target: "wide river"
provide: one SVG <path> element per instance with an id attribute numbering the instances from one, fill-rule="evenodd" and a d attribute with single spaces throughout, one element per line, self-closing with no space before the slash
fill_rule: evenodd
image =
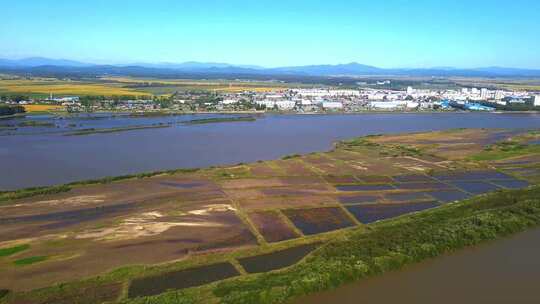
<path id="1" fill-rule="evenodd" d="M 0 121 L 6 131 L 0 134 L 0 190 L 49 185 L 102 177 L 178 168 L 189 168 L 273 159 L 289 154 L 328 150 L 334 141 L 363 135 L 438 130 L 454 128 L 540 128 L 540 114 L 449 113 L 417 114 L 305 115 L 267 115 L 253 122 L 218 123 L 198 125 L 181 124 L 181 121 L 208 116 L 195 115 L 140 118 L 121 116 L 65 118 L 41 117 L 25 118 L 46 123 L 52 121 L 53 127 L 25 126 L 11 132 L 7 126 L 21 123 L 12 119 Z M 155 125 L 160 123 L 171 124 L 171 127 L 79 136 L 63 136 L 67 129 L 123 127 L 137 125 Z"/>
<path id="2" fill-rule="evenodd" d="M 364 280 L 341 287 L 331 291 L 313 294 L 296 300 L 293 304 L 321 304 L 325 303 L 356 304 L 396 303 L 403 304 L 449 304 L 464 303 L 487 304 L 523 304 L 527 303 L 534 304 L 540 303 L 540 229 L 539 228 L 505 239 L 463 250 L 453 254 L 434 259 L 408 267 L 403 270 Z"/>

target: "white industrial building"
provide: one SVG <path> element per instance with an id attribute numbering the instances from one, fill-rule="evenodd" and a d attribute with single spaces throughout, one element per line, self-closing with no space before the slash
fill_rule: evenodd
<path id="1" fill-rule="evenodd" d="M 322 107 L 325 109 L 332 109 L 336 110 L 337 109 L 341 109 L 343 108 L 343 104 L 340 102 L 332 102 L 326 101 L 322 103 Z"/>
<path id="2" fill-rule="evenodd" d="M 480 98 L 483 100 L 487 100 L 489 97 L 489 90 L 486 88 L 482 88 L 480 92 Z"/>
<path id="3" fill-rule="evenodd" d="M 407 106 L 407 101 L 373 101 L 369 103 L 369 104 L 371 108 L 382 109 L 391 109 L 402 108 Z"/>
<path id="4" fill-rule="evenodd" d="M 266 99 L 262 100 L 256 101 L 256 104 L 260 105 L 264 105 L 267 109 L 272 109 L 276 107 L 280 110 L 289 110 L 293 109 L 296 105 L 296 102 L 291 100 L 273 100 Z"/>
<path id="5" fill-rule="evenodd" d="M 240 100 L 232 99 L 225 99 L 221 102 L 224 106 L 225 105 L 237 104 L 239 101 Z"/>
<path id="6" fill-rule="evenodd" d="M 296 105 L 295 101 L 289 100 L 280 100 L 275 102 L 275 107 L 276 105 L 278 109 L 283 110 L 289 110 L 293 109 Z"/>
<path id="7" fill-rule="evenodd" d="M 540 95 L 535 95 L 531 98 L 533 98 L 533 105 L 536 106 L 540 106 Z"/>
<path id="8" fill-rule="evenodd" d="M 269 94 L 264 97 L 267 99 L 274 99 L 272 100 L 283 99 L 284 97 L 284 96 L 280 94 Z"/>
<path id="9" fill-rule="evenodd" d="M 290 90 L 300 96 L 307 97 L 349 97 L 360 96 L 360 91 L 356 90 L 336 89 L 294 89 Z"/>

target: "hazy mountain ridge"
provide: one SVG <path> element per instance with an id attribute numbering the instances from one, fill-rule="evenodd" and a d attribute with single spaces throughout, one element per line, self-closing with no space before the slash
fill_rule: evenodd
<path id="1" fill-rule="evenodd" d="M 140 76 L 149 75 L 169 75 L 189 73 L 196 74 L 205 74 L 266 75 L 344 76 L 388 76 L 392 75 L 399 76 L 465 76 L 488 77 L 540 77 L 540 70 L 499 67 L 489 67 L 466 69 L 450 67 L 422 68 L 409 68 L 389 69 L 361 64 L 354 62 L 346 64 L 328 65 L 314 65 L 268 68 L 252 65 L 239 65 L 224 63 L 208 62 L 160 63 L 148 63 L 114 64 L 109 65 L 86 63 L 72 60 L 32 57 L 18 60 L 0 59 L 0 70 L 10 72 L 43 73 L 72 73 L 98 75 L 103 74 L 110 74 Z"/>

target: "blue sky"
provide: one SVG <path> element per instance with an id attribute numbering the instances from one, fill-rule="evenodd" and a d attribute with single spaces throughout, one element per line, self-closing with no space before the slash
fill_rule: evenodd
<path id="1" fill-rule="evenodd" d="M 275 66 L 357 62 L 382 67 L 423 67 L 446 66 L 465 67 L 496 66 L 540 68 L 540 1 L 534 0 L 453 0 L 424 0 L 346 1 L 290 0 L 286 1 L 202 0 L 195 1 L 135 0 L 87 0 L 83 1 L 45 0 L 0 0 L 0 58 L 18 58 L 32 56 L 63 58 L 102 63 L 162 62 L 206 61 Z"/>

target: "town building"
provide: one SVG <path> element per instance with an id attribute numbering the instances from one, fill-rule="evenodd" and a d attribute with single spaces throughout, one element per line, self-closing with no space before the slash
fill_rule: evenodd
<path id="1" fill-rule="evenodd" d="M 393 109 L 402 108 L 406 107 L 407 103 L 407 101 L 373 101 L 369 103 L 370 108 L 383 109 Z"/>
<path id="2" fill-rule="evenodd" d="M 224 99 L 224 100 L 220 102 L 224 105 L 228 105 L 235 104 L 239 103 L 239 100 L 235 99 Z"/>
<path id="3" fill-rule="evenodd" d="M 540 95 L 534 95 L 532 98 L 532 104 L 535 106 L 540 106 Z"/>
<path id="4" fill-rule="evenodd" d="M 489 90 L 485 88 L 482 88 L 480 91 L 480 99 L 485 100 L 487 100 L 489 97 Z"/>
<path id="5" fill-rule="evenodd" d="M 322 103 L 322 107 L 326 110 L 336 110 L 343 109 L 343 104 L 340 102 L 332 102 L 326 101 Z"/>

